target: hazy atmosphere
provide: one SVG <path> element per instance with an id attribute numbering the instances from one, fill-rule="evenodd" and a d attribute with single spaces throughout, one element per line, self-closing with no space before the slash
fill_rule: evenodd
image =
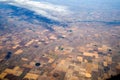
<path id="1" fill-rule="evenodd" d="M 0 80 L 120 80 L 120 71 L 120 0 L 0 0 Z"/>

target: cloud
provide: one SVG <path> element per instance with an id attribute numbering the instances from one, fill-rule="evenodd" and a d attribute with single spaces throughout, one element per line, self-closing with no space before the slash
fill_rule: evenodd
<path id="1" fill-rule="evenodd" d="M 52 3 L 43 2 L 32 0 L 0 0 L 0 1 L 4 1 L 8 2 L 8 4 L 14 5 L 20 7 L 28 9 L 35 12 L 37 14 L 39 14 L 48 18 L 56 20 L 60 20 L 64 17 L 68 15 L 69 15 L 70 11 L 69 11 L 68 7 L 59 5 L 51 4 Z"/>

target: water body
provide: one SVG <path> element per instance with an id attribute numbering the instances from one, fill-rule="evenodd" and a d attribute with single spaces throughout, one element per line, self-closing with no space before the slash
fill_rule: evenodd
<path id="1" fill-rule="evenodd" d="M 4 59 L 7 60 L 11 58 L 12 52 L 7 52 L 7 53 Z"/>

